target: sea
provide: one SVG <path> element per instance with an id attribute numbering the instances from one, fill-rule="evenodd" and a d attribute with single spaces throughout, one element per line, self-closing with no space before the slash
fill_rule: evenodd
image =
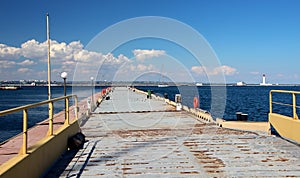
<path id="1" fill-rule="evenodd" d="M 248 121 L 268 121 L 269 105 L 269 94 L 270 90 L 287 90 L 300 91 L 300 86 L 198 86 L 171 86 L 167 87 L 145 86 L 136 86 L 136 88 L 146 91 L 150 90 L 153 93 L 162 97 L 167 97 L 174 101 L 176 94 L 181 94 L 182 104 L 193 108 L 193 101 L 194 97 L 199 98 L 200 108 L 209 111 L 214 118 L 221 118 L 227 120 L 236 120 L 236 113 L 240 112 L 248 114 Z M 34 103 L 46 100 L 48 99 L 48 87 L 38 86 L 28 86 L 18 90 L 0 90 L 0 111 L 20 106 Z M 0 143 L 22 132 L 23 119 L 22 112 L 15 113 L 0 117 Z M 29 119 L 28 122 L 28 127 L 32 127 L 37 123 L 42 121 L 48 118 L 48 105 L 44 105 L 39 107 L 28 110 Z M 75 87 L 67 86 L 67 94 L 77 94 L 80 100 L 84 99 L 92 94 L 92 87 Z M 277 94 L 275 93 L 273 97 L 273 102 L 291 104 L 292 102 L 292 96 L 288 94 Z M 292 116 L 292 106 L 276 105 L 273 106 L 273 111 L 285 115 Z M 52 98 L 63 96 L 63 92 L 64 90 L 62 86 L 56 86 L 51 88 Z M 64 101 L 54 103 L 54 113 L 61 112 L 64 108 Z M 97 87 L 99 86 L 93 88 L 93 92 L 99 92 L 105 87 Z M 297 105 L 300 106 L 300 96 L 297 100 Z M 72 105 L 73 101 L 71 99 L 70 104 Z"/>

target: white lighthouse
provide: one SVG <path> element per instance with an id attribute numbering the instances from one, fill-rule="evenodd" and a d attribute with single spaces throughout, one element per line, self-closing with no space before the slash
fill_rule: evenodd
<path id="1" fill-rule="evenodd" d="M 262 83 L 264 86 L 266 83 L 266 78 L 265 74 L 263 74 Z"/>
<path id="2" fill-rule="evenodd" d="M 262 86 L 269 86 L 273 84 L 267 83 L 266 82 L 266 76 L 267 75 L 263 74 L 262 79 L 262 83 L 259 84 Z"/>

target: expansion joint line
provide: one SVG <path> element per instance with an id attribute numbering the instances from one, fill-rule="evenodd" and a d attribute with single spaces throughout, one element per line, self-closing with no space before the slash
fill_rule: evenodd
<path id="1" fill-rule="evenodd" d="M 117 114 L 132 113 L 143 113 L 158 112 L 179 112 L 175 110 L 150 110 L 148 111 L 122 111 L 118 112 L 114 111 L 106 112 L 97 112 L 99 113 L 95 112 L 92 112 L 92 114 Z"/>

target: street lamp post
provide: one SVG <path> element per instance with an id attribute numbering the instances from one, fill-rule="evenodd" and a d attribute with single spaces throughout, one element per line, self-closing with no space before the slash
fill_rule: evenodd
<path id="1" fill-rule="evenodd" d="M 66 96 L 66 84 L 67 72 L 62 72 L 61 75 L 61 77 L 64 81 L 64 96 Z M 65 99 L 65 119 L 67 119 L 67 113 L 66 108 L 67 110 L 66 101 L 66 97 Z"/>
<path id="2" fill-rule="evenodd" d="M 64 81 L 64 96 L 66 96 L 66 84 L 67 72 L 62 72 L 61 75 L 61 77 Z"/>
<path id="3" fill-rule="evenodd" d="M 92 77 L 90 78 L 92 83 L 91 82 L 92 90 L 91 103 L 91 111 L 93 110 L 94 100 L 94 96 L 93 98 L 94 92 L 93 93 L 94 87 L 94 85 L 93 87 L 94 81 L 94 77 Z"/>
<path id="4" fill-rule="evenodd" d="M 52 99 L 51 98 L 51 70 L 50 53 L 50 36 L 49 19 L 49 15 L 47 12 L 46 16 L 46 20 L 47 34 L 48 51 L 48 61 L 47 59 L 48 69 L 48 100 Z M 53 103 L 51 102 L 49 102 L 49 107 L 48 105 L 49 111 L 49 126 L 48 135 L 52 136 L 53 134 Z"/>

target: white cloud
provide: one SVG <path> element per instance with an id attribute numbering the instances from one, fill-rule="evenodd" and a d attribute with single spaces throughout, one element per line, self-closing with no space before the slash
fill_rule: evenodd
<path id="1" fill-rule="evenodd" d="M 69 61 L 88 62 L 101 59 L 102 55 L 101 53 L 94 52 L 83 49 L 85 47 L 79 42 L 81 41 L 75 41 L 71 42 L 68 44 L 64 42 L 60 43 L 54 40 L 50 40 L 50 49 L 51 63 L 57 64 L 61 64 L 62 61 Z M 33 39 L 26 42 L 21 45 L 22 56 L 23 56 L 30 59 L 37 59 L 43 62 L 47 61 L 48 46 L 47 41 L 40 43 Z"/>
<path id="2" fill-rule="evenodd" d="M 35 64 L 35 62 L 31 60 L 27 59 L 23 61 L 17 64 L 21 65 L 26 66 Z"/>
<path id="3" fill-rule="evenodd" d="M 25 73 L 32 72 L 32 69 L 26 68 L 20 68 L 19 67 L 18 72 L 23 73 Z"/>
<path id="4" fill-rule="evenodd" d="M 117 57 L 116 57 L 111 53 L 107 53 L 109 54 L 103 55 L 103 58 L 101 59 L 105 60 L 105 63 L 114 64 L 121 64 L 125 62 L 130 62 L 130 61 L 127 57 L 122 54 L 121 54 Z"/>
<path id="5" fill-rule="evenodd" d="M 74 61 L 66 61 L 61 64 L 68 66 L 69 65 L 75 65 L 77 63 Z"/>
<path id="6" fill-rule="evenodd" d="M 122 54 L 120 54 L 117 59 L 118 59 L 117 62 L 119 64 L 125 62 L 129 62 L 131 61 L 127 58 L 129 57 L 127 57 Z"/>
<path id="7" fill-rule="evenodd" d="M 101 53 L 93 52 L 85 50 L 81 49 L 83 50 L 74 51 L 73 56 L 74 60 L 78 62 L 83 62 L 87 63 L 93 61 L 97 61 L 102 60 L 102 55 Z"/>
<path id="8" fill-rule="evenodd" d="M 81 61 L 87 60 L 91 54 L 87 51 L 83 49 L 83 45 L 78 41 L 74 41 L 68 44 L 67 45 L 64 41 L 60 43 L 54 40 L 50 40 L 50 49 L 51 63 L 61 63 L 61 61 L 66 61 L 70 60 Z M 33 39 L 26 42 L 21 45 L 22 56 L 32 59 L 37 59 L 43 62 L 46 62 L 48 57 L 48 45 L 46 40 L 42 43 L 37 42 L 37 41 Z"/>
<path id="9" fill-rule="evenodd" d="M 198 75 L 205 75 L 206 73 L 206 68 L 203 66 L 192 66 L 191 71 Z"/>
<path id="10" fill-rule="evenodd" d="M 34 59 L 38 59 L 42 60 L 43 59 L 47 59 L 47 42 L 40 43 L 37 41 L 33 39 L 22 44 L 21 47 L 22 56 L 26 57 L 27 58 Z"/>
<path id="11" fill-rule="evenodd" d="M 132 51 L 137 60 L 135 61 L 131 60 L 126 56 L 122 54 L 115 56 L 112 53 L 104 54 L 97 52 L 86 50 L 79 40 L 68 43 L 51 40 L 51 46 L 50 46 L 52 77 L 53 80 L 59 79 L 58 73 L 65 71 L 74 76 L 73 80 L 83 80 L 88 79 L 91 75 L 95 75 L 99 74 L 108 79 L 111 77 L 113 78 L 116 73 L 129 77 L 133 77 L 145 72 L 155 71 L 157 69 L 151 64 L 141 64 L 142 60 L 161 56 L 167 53 L 163 50 L 147 50 L 137 49 Z M 45 70 L 47 70 L 47 41 L 39 42 L 34 39 L 25 42 L 19 47 L 13 47 L 2 44 L 0 44 L 0 69 L 5 69 L 6 73 L 12 73 L 12 71 L 18 71 L 21 75 L 18 77 L 29 77 L 33 78 L 37 77 L 42 80 L 46 78 Z M 36 65 L 37 68 L 31 69 L 26 66 Z M 19 58 L 25 58 L 21 62 Z"/>
<path id="12" fill-rule="evenodd" d="M 130 60 L 125 56 L 121 54 L 117 57 L 110 53 L 104 55 L 104 54 L 97 52 L 90 51 L 86 50 L 82 44 L 78 41 L 73 41 L 68 44 L 64 42 L 60 43 L 54 40 L 51 40 L 50 52 L 51 58 L 51 63 L 56 64 L 63 64 L 61 63 L 69 64 L 73 62 L 82 62 L 86 63 L 95 62 L 102 62 L 105 60 L 106 63 L 116 64 L 120 64 L 124 62 L 129 62 Z M 20 48 L 12 47 L 8 46 L 4 44 L 0 44 L 0 59 L 6 59 L 4 60 L 11 59 L 16 60 L 20 57 L 24 57 L 29 59 L 17 64 L 24 65 L 30 65 L 35 64 L 34 60 L 38 60 L 42 62 L 47 62 L 47 41 L 41 43 L 33 39 L 27 41 L 22 44 Z M 90 65 L 95 65 L 94 63 Z"/>
<path id="13" fill-rule="evenodd" d="M 256 75 L 260 74 L 260 72 L 254 71 L 253 72 L 249 72 L 251 73 L 249 74 Z"/>
<path id="14" fill-rule="evenodd" d="M 1 60 L 0 61 L 0 69 L 3 68 L 10 68 L 16 64 L 17 63 L 13 61 Z"/>
<path id="15" fill-rule="evenodd" d="M 235 68 L 228 66 L 224 65 L 222 66 L 221 66 L 217 68 L 215 68 L 214 72 L 216 75 L 221 73 L 222 71 L 225 75 L 230 76 L 236 74 L 237 74 L 237 70 Z"/>
<path id="16" fill-rule="evenodd" d="M 5 59 L 3 60 L 12 59 L 17 59 L 21 56 L 21 52 L 20 48 L 12 47 L 8 46 L 4 44 L 0 44 L 0 59 Z"/>
<path id="17" fill-rule="evenodd" d="M 142 60 L 140 61 L 147 59 L 153 58 L 154 57 L 158 57 L 166 54 L 167 53 L 163 50 L 153 50 L 155 49 L 149 50 L 136 49 L 132 51 L 134 55 L 137 60 Z"/>
<path id="18" fill-rule="evenodd" d="M 138 70 L 141 71 L 146 71 L 151 70 L 151 66 L 147 66 L 142 64 L 138 64 L 137 67 Z"/>
<path id="19" fill-rule="evenodd" d="M 52 69 L 58 69 L 54 71 L 65 71 L 74 72 L 76 65 L 79 66 L 79 70 L 75 70 L 79 73 L 78 77 L 81 73 L 96 72 L 102 65 L 109 66 L 105 68 L 117 68 L 121 65 L 126 62 L 130 62 L 129 58 L 121 54 L 115 57 L 112 53 L 104 54 L 99 52 L 89 51 L 84 48 L 83 44 L 79 41 L 75 41 L 68 43 L 51 40 L 50 45 L 51 43 L 50 50 Z M 8 46 L 4 44 L 0 44 L 0 69 L 8 69 L 18 71 L 30 71 L 21 67 L 31 65 L 38 64 L 39 69 L 35 69 L 35 73 L 46 69 L 47 57 L 48 50 L 47 49 L 48 46 L 47 41 L 39 42 L 34 39 L 25 42 L 19 47 L 14 47 Z M 16 62 L 21 58 L 28 58 L 20 62 Z M 46 65 L 39 65 L 44 64 Z"/>
<path id="20" fill-rule="evenodd" d="M 210 69 L 204 66 L 192 66 L 191 71 L 198 75 L 206 75 L 213 76 L 218 75 L 223 73 L 225 75 L 230 76 L 236 74 L 237 74 L 237 70 L 236 69 L 229 66 L 223 65 L 224 66 L 215 67 L 217 68 Z"/>

